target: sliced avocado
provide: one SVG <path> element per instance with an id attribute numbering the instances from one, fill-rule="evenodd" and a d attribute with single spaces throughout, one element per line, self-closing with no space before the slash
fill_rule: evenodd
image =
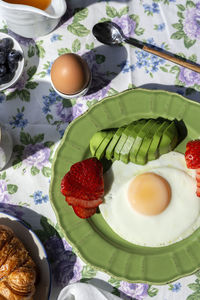
<path id="1" fill-rule="evenodd" d="M 122 133 L 126 127 L 119 127 L 116 131 L 112 138 L 112 139 L 109 144 L 107 148 L 106 149 L 106 153 L 105 155 L 108 160 L 111 160 L 113 158 L 114 154 L 114 148 L 120 138 Z"/>
<path id="2" fill-rule="evenodd" d="M 164 131 L 158 147 L 159 155 L 165 154 L 166 153 L 174 149 L 178 142 L 178 132 L 174 121 L 172 121 L 169 125 Z"/>
<path id="3" fill-rule="evenodd" d="M 158 152 L 158 146 L 161 139 L 163 133 L 167 126 L 168 127 L 170 123 L 168 120 L 164 120 L 157 129 L 157 130 L 154 135 L 148 151 L 147 158 L 148 161 L 154 160 L 154 159 L 158 158 L 159 153 Z"/>
<path id="4" fill-rule="evenodd" d="M 108 131 L 108 132 L 106 136 L 101 143 L 97 149 L 95 153 L 95 157 L 100 160 L 105 154 L 105 150 L 107 146 L 112 138 L 115 132 L 115 130 L 112 130 Z"/>
<path id="5" fill-rule="evenodd" d="M 148 120 L 138 120 L 137 123 L 132 125 L 132 128 L 130 128 L 130 133 L 129 131 L 128 137 L 122 148 L 120 152 L 120 160 L 127 164 L 129 161 L 129 153 L 132 146 L 138 133 L 141 128 L 147 121 Z"/>
<path id="6" fill-rule="evenodd" d="M 136 158 L 136 163 L 142 165 L 146 164 L 147 162 L 147 154 L 155 132 L 160 125 L 160 122 L 158 121 L 151 126 L 148 132 L 145 136 L 142 141 L 142 143 L 137 153 Z"/>
<path id="7" fill-rule="evenodd" d="M 128 137 L 128 134 L 133 125 L 137 123 L 136 122 L 135 120 L 133 123 L 131 123 L 128 125 L 127 126 L 122 133 L 120 138 L 117 143 L 114 149 L 114 158 L 117 160 L 121 159 L 120 158 L 120 152 L 122 148 Z"/>
<path id="8" fill-rule="evenodd" d="M 131 162 L 135 163 L 136 161 L 136 157 L 139 149 L 142 143 L 143 139 L 149 131 L 151 127 L 155 122 L 155 120 L 153 119 L 148 119 L 148 120 L 141 128 L 137 135 L 137 136 L 133 145 L 130 151 L 130 155 L 129 158 Z"/>
<path id="9" fill-rule="evenodd" d="M 95 153 L 98 147 L 99 147 L 103 140 L 106 136 L 108 133 L 108 131 L 106 130 L 104 131 L 99 131 L 94 134 L 90 140 L 90 151 L 93 157 L 94 155 L 95 157 Z"/>

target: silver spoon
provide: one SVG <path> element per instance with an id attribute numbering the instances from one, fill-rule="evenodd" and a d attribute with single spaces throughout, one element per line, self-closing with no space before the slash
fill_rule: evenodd
<path id="1" fill-rule="evenodd" d="M 117 45 L 125 42 L 152 54 L 156 55 L 164 59 L 171 61 L 184 67 L 200 73 L 200 65 L 179 56 L 171 53 L 155 46 L 144 43 L 134 38 L 126 37 L 121 29 L 116 23 L 109 21 L 99 23 L 95 24 L 92 30 L 93 35 L 95 36 L 97 40 L 104 44 L 111 45 Z"/>

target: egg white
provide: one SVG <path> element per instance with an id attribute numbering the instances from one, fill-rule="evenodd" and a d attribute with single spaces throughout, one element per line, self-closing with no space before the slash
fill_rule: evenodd
<path id="1" fill-rule="evenodd" d="M 171 152 L 161 156 L 159 159 L 149 162 L 144 166 L 138 165 L 131 163 L 125 164 L 120 161 L 115 161 L 109 170 L 104 174 L 105 192 L 104 201 L 99 207 L 103 217 L 108 224 L 119 236 L 128 241 L 135 244 L 152 247 L 169 245 L 188 236 L 200 226 L 200 200 L 196 195 L 196 190 L 195 171 L 187 168 L 185 162 L 184 155 L 176 152 Z M 138 175 L 147 172 L 152 172 L 158 174 L 167 180 L 171 188 L 171 201 L 165 210 L 161 213 L 155 216 L 146 216 L 134 210 L 128 200 L 127 193 L 130 182 Z"/>

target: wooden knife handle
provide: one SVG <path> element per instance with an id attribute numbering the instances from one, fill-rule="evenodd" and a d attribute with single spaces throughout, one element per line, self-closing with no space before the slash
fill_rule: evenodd
<path id="1" fill-rule="evenodd" d="M 183 58 L 182 60 L 180 56 L 180 58 L 172 56 L 164 52 L 162 52 L 144 45 L 143 48 L 143 50 L 152 54 L 154 54 L 164 59 L 168 60 L 172 62 L 180 65 L 184 67 L 192 70 L 196 72 L 200 73 L 200 66 L 196 65 L 186 61 L 185 62 Z"/>

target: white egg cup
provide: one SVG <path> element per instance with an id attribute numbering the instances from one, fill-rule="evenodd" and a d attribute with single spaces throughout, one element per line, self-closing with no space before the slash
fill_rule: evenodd
<path id="1" fill-rule="evenodd" d="M 82 90 L 78 93 L 74 94 L 64 94 L 57 90 L 54 85 L 51 79 L 50 78 L 51 84 L 53 88 L 56 92 L 59 95 L 63 98 L 68 99 L 77 98 L 85 95 L 88 91 L 91 85 L 92 80 L 92 76 L 90 71 L 90 78 L 87 86 Z"/>

